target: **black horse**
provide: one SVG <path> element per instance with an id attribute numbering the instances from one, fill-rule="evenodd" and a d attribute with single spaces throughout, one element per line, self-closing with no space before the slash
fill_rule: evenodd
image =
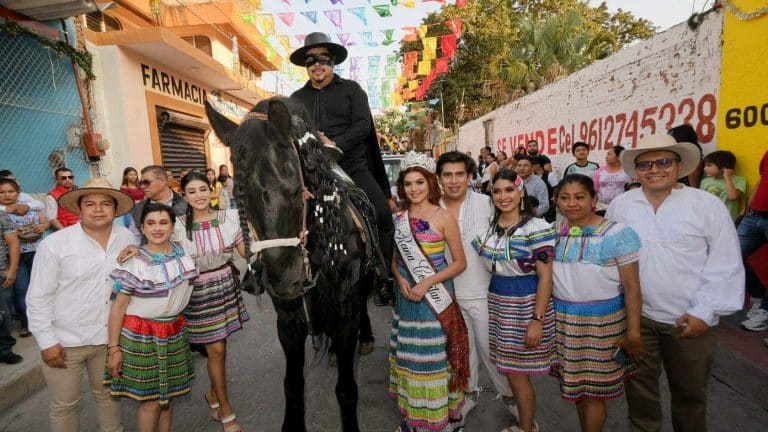
<path id="1" fill-rule="evenodd" d="M 374 212 L 363 192 L 334 173 L 331 168 L 332 164 L 301 106 L 290 100 L 275 98 L 258 104 L 239 126 L 216 111 L 206 102 L 206 111 L 211 124 L 219 139 L 231 148 L 231 159 L 235 168 L 235 195 L 246 240 L 255 240 L 255 260 L 246 257 L 254 268 L 251 278 L 270 295 L 278 316 L 277 327 L 279 340 L 286 356 L 284 432 L 301 432 L 306 431 L 304 417 L 304 383 L 305 339 L 311 331 L 315 349 L 329 346 L 314 335 L 325 335 L 331 339 L 338 362 L 338 380 L 335 390 L 340 409 L 343 432 L 358 432 L 357 409 L 358 392 L 353 373 L 353 362 L 358 333 L 363 288 L 359 286 L 363 275 L 374 268 L 381 273 L 383 264 L 375 252 L 378 245 Z"/>

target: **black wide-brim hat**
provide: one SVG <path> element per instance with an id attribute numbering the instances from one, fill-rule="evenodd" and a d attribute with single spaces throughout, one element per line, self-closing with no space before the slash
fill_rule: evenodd
<path id="1" fill-rule="evenodd" d="M 306 52 L 312 48 L 321 47 L 327 48 L 335 59 L 335 64 L 337 65 L 342 63 L 347 58 L 348 52 L 344 46 L 331 42 L 330 36 L 320 32 L 314 32 L 307 35 L 304 40 L 304 46 L 293 52 L 290 56 L 290 60 L 293 64 L 301 67 L 305 67 L 306 56 Z"/>

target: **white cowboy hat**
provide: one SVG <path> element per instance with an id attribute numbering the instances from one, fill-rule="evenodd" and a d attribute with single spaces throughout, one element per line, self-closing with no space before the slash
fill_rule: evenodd
<path id="1" fill-rule="evenodd" d="M 115 217 L 119 217 L 127 213 L 134 207 L 134 201 L 130 196 L 120 191 L 115 189 L 109 181 L 103 178 L 94 178 L 85 183 L 83 187 L 63 194 L 58 200 L 58 205 L 73 214 L 80 215 L 79 200 L 82 196 L 90 194 L 102 194 L 107 195 L 115 199 L 117 204 Z"/>
<path id="2" fill-rule="evenodd" d="M 330 53 L 335 59 L 334 65 L 341 64 L 346 59 L 348 54 L 347 49 L 343 46 L 332 42 L 329 36 L 320 32 L 308 33 L 304 40 L 304 46 L 299 48 L 292 53 L 289 58 L 292 64 L 305 68 L 306 52 L 310 49 L 317 47 L 324 47 L 328 49 Z"/>
<path id="3" fill-rule="evenodd" d="M 699 165 L 701 158 L 701 152 L 695 144 L 688 142 L 677 142 L 672 136 L 665 134 L 649 135 L 639 141 L 636 148 L 630 149 L 626 149 L 620 153 L 620 158 L 623 169 L 628 176 L 633 179 L 637 178 L 635 163 L 637 157 L 645 153 L 653 151 L 667 151 L 674 152 L 680 157 L 682 168 L 678 178 L 682 178 L 693 172 Z"/>

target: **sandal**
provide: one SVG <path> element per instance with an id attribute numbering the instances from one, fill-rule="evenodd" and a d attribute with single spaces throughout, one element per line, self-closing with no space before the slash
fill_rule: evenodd
<path id="1" fill-rule="evenodd" d="M 243 432 L 240 426 L 236 420 L 236 415 L 233 413 L 228 416 L 221 418 L 221 422 L 223 427 L 223 432 Z"/>
<path id="2" fill-rule="evenodd" d="M 30 337 L 32 334 L 28 328 L 22 328 L 20 331 L 19 336 L 22 338 Z"/>
<path id="3" fill-rule="evenodd" d="M 207 403 L 210 409 L 210 418 L 211 420 L 216 422 L 220 422 L 221 420 L 220 411 L 219 413 L 220 403 L 216 402 L 211 403 L 208 398 L 208 394 L 207 391 L 204 395 L 205 402 Z"/>

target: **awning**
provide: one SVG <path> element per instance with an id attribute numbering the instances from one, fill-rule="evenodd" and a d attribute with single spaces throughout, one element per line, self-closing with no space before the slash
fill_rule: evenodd
<path id="1" fill-rule="evenodd" d="M 176 35 L 171 31 L 162 27 L 154 27 L 136 30 L 113 31 L 93 34 L 92 42 L 98 46 L 116 45 L 131 51 L 155 65 L 174 70 L 195 80 L 213 90 L 217 90 L 230 95 L 250 104 L 254 104 L 258 101 L 271 96 L 231 70 L 196 48 Z"/>

